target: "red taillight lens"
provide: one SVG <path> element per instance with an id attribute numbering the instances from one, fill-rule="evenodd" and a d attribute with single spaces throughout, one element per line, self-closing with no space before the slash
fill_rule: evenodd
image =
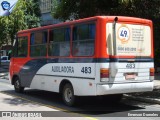
<path id="1" fill-rule="evenodd" d="M 103 78 L 109 78 L 109 69 L 102 68 L 100 71 L 100 77 Z"/>
<path id="2" fill-rule="evenodd" d="M 154 68 L 150 68 L 150 76 L 154 76 L 155 70 Z"/>

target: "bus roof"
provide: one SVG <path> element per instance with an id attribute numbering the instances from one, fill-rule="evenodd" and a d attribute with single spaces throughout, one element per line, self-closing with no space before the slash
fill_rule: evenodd
<path id="1" fill-rule="evenodd" d="M 107 19 L 109 21 L 114 21 L 114 18 L 117 17 L 118 17 L 118 20 L 121 21 L 128 22 L 132 21 L 133 23 L 133 21 L 137 23 L 142 23 L 151 24 L 152 22 L 151 20 L 139 18 L 134 17 L 120 16 L 96 16 L 92 17 L 86 18 L 70 21 L 64 22 L 56 24 L 44 26 L 39 27 L 30 29 L 24 30 L 19 31 L 18 34 L 29 32 L 36 31 L 36 30 L 40 30 L 49 29 L 53 27 L 57 27 L 70 25 L 77 23 L 85 22 L 89 21 L 93 21 L 99 19 Z"/>

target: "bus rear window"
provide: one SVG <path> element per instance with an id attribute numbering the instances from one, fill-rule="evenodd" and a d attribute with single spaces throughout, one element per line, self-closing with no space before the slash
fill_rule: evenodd
<path id="1" fill-rule="evenodd" d="M 75 26 L 73 29 L 73 41 L 72 45 L 73 45 L 72 51 L 72 55 L 75 56 L 92 56 L 94 55 L 94 51 L 95 35 L 95 24 L 91 23 L 93 24 L 86 24 Z"/>

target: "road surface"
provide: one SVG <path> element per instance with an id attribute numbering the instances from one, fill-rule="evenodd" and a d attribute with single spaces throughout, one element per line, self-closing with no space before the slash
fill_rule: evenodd
<path id="1" fill-rule="evenodd" d="M 39 111 L 43 113 L 43 111 L 47 111 L 44 116 L 48 114 L 50 117 L 47 117 L 47 119 L 53 119 L 52 117 L 57 117 L 60 119 L 70 119 L 74 119 L 75 117 L 76 120 L 80 119 L 89 120 L 118 120 L 130 119 L 137 120 L 159 120 L 160 114 L 160 105 L 152 103 L 147 103 L 130 100 L 126 98 L 123 98 L 121 102 L 117 104 L 106 103 L 100 99 L 92 98 L 83 98 L 80 104 L 75 107 L 68 107 L 63 104 L 62 100 L 60 95 L 55 93 L 37 90 L 30 89 L 26 89 L 24 93 L 23 94 L 19 94 L 14 92 L 14 87 L 10 84 L 9 80 L 4 79 L 0 79 L 0 111 L 25 111 L 23 112 L 30 111 Z M 146 117 L 135 117 L 135 115 L 139 116 L 143 115 Z M 155 116 L 158 114 L 159 117 Z M 39 118 L 36 119 L 39 120 Z M 154 117 L 151 116 L 153 115 Z"/>

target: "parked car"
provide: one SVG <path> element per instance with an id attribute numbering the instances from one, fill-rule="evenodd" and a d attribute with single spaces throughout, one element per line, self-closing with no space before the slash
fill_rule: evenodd
<path id="1" fill-rule="evenodd" d="M 1 56 L 1 63 L 6 63 L 10 62 L 9 57 L 7 56 Z"/>

